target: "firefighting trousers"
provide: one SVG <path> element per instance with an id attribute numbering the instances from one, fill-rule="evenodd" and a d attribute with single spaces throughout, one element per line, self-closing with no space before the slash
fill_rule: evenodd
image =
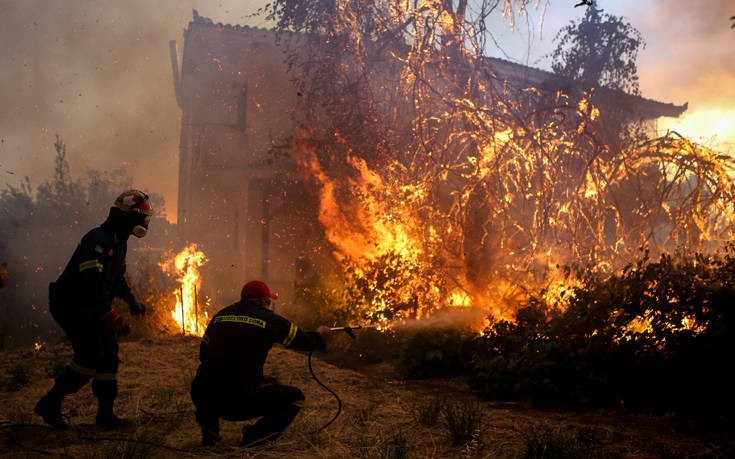
<path id="1" fill-rule="evenodd" d="M 192 384 L 191 398 L 196 408 L 195 413 L 195 419 L 202 429 L 203 434 L 208 433 L 215 434 L 219 433 L 219 418 L 229 421 L 242 421 L 261 417 L 254 425 L 246 427 L 243 431 L 243 446 L 250 445 L 262 440 L 273 441 L 277 439 L 283 431 L 293 420 L 301 409 L 300 404 L 305 398 L 303 392 L 295 387 L 276 384 L 264 386 L 249 390 L 244 389 L 223 391 L 221 386 L 205 383 L 198 373 Z"/>
<path id="2" fill-rule="evenodd" d="M 118 353 L 119 348 L 114 331 L 102 324 L 97 318 L 65 313 L 59 304 L 52 301 L 50 309 L 53 317 L 61 327 L 72 345 L 73 353 L 72 361 L 56 379 L 55 387 L 56 391 L 65 394 L 70 394 L 79 391 L 90 379 L 94 378 L 92 385 L 93 392 L 100 402 L 100 406 L 111 407 L 117 393 L 117 383 L 116 379 L 119 363 Z"/>

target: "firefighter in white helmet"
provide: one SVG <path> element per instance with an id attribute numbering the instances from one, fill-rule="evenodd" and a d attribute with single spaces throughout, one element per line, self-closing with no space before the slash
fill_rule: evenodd
<path id="1" fill-rule="evenodd" d="M 56 379 L 53 387 L 36 404 L 34 411 L 54 428 L 64 428 L 67 424 L 62 414 L 62 401 L 66 395 L 77 392 L 91 379 L 93 392 L 98 402 L 96 424 L 102 428 L 115 429 L 126 423 L 115 415 L 113 407 L 117 395 L 118 345 L 116 336 L 129 334 L 130 327 L 112 306 L 113 298 L 118 297 L 126 301 L 133 315 L 144 315 L 145 309 L 132 292 L 125 278 L 127 243 L 130 234 L 139 238 L 145 236 L 153 212 L 148 195 L 138 190 L 127 190 L 117 197 L 104 222 L 84 235 L 59 278 L 49 285 L 49 310 L 68 338 L 73 349 L 73 359 Z"/>

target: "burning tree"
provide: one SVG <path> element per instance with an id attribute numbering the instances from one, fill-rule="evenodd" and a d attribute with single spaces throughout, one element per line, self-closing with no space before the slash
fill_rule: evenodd
<path id="1" fill-rule="evenodd" d="M 487 19 L 498 12 L 513 20 L 514 14 L 524 14 L 528 1 L 484 1 L 470 5 L 466 0 L 427 2 L 339 0 L 306 4 L 298 0 L 276 0 L 266 9 L 291 47 L 291 67 L 301 87 L 303 129 L 293 140 L 291 155 L 320 191 L 320 218 L 348 288 L 336 290 L 343 315 L 376 322 L 425 316 L 446 306 L 475 306 L 497 317 L 509 318 L 528 297 L 543 295 L 550 299 L 559 294 L 559 285 L 573 283 L 572 271 L 563 267 L 579 266 L 610 273 L 633 261 L 643 247 L 651 252 L 713 250 L 734 234 L 732 160 L 673 133 L 624 148 L 605 141 L 608 117 L 595 100 L 605 88 L 588 87 L 576 92 L 512 85 L 498 78 L 489 60 L 482 54 L 489 35 Z"/>

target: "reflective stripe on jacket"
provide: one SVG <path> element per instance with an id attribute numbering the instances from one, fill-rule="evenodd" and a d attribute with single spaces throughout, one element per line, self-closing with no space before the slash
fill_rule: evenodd
<path id="1" fill-rule="evenodd" d="M 324 343 L 317 333 L 305 333 L 287 319 L 255 303 L 240 301 L 221 310 L 212 318 L 202 339 L 199 356 L 201 363 L 199 372 L 208 379 L 236 387 L 250 387 L 259 386 L 263 379 L 263 369 L 268 353 L 274 344 L 281 344 L 290 349 L 305 351 L 324 348 Z"/>
<path id="2" fill-rule="evenodd" d="M 109 312 L 114 297 L 123 297 L 131 292 L 124 276 L 126 268 L 125 262 L 127 249 L 127 240 L 120 237 L 110 230 L 103 227 L 96 227 L 83 236 L 58 280 L 54 284 L 51 290 L 53 294 L 58 296 L 54 302 L 65 308 L 74 308 L 74 314 L 92 315 L 99 317 Z M 59 311 L 63 313 L 71 311 Z"/>

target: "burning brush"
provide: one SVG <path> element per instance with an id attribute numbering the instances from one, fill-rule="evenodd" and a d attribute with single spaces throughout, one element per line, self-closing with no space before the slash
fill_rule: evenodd
<path id="1" fill-rule="evenodd" d="M 205 264 L 208 260 L 204 253 L 199 250 L 196 243 L 191 243 L 180 252 L 168 260 L 160 264 L 162 271 L 175 274 L 179 283 L 179 288 L 172 292 L 176 299 L 176 304 L 170 315 L 179 326 L 184 335 L 202 336 L 209 320 L 208 313 L 201 308 L 198 301 L 198 292 L 201 286 L 201 277 L 199 271 L 199 267 Z"/>

